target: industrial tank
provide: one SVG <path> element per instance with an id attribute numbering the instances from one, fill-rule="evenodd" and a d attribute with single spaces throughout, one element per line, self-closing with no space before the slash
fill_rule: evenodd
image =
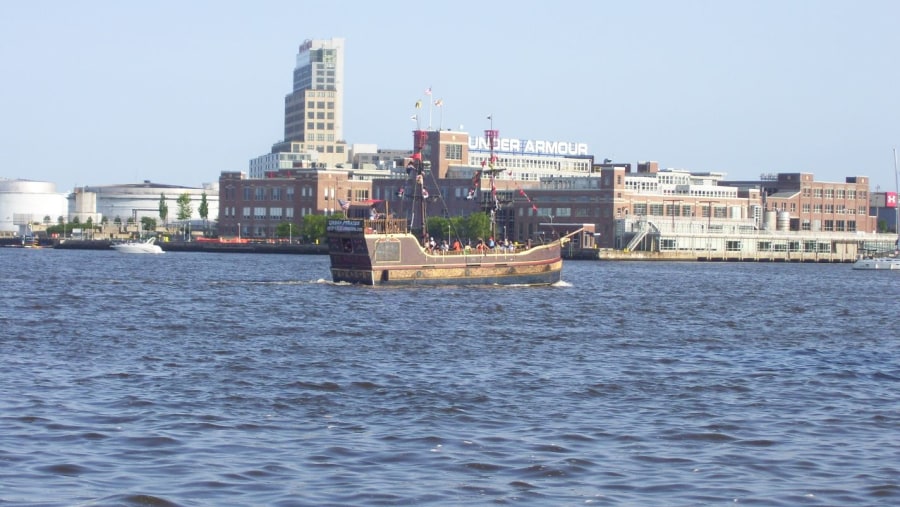
<path id="1" fill-rule="evenodd" d="M 44 222 L 48 216 L 51 223 L 56 224 L 60 216 L 65 217 L 67 212 L 67 202 L 65 194 L 57 192 L 55 183 L 37 181 L 0 179 L 0 232 L 7 233 L 22 233 L 26 225 L 36 222 Z"/>

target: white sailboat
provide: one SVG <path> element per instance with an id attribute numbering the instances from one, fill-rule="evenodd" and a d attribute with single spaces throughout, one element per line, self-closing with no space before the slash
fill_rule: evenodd
<path id="1" fill-rule="evenodd" d="M 900 270 L 900 205 L 895 205 L 895 210 L 896 214 L 895 223 L 895 228 L 898 233 L 898 238 L 893 252 L 875 257 L 861 257 L 852 265 L 852 269 L 861 270 Z M 893 150 L 894 160 L 895 182 L 897 194 L 900 194 L 900 175 L 897 168 L 897 156 L 896 149 Z"/>

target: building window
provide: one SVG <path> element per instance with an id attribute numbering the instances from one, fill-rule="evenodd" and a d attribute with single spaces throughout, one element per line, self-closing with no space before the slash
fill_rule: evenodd
<path id="1" fill-rule="evenodd" d="M 449 144 L 445 146 L 445 158 L 452 160 L 462 160 L 462 145 L 456 144 Z"/>
<path id="2" fill-rule="evenodd" d="M 262 219 L 266 218 L 266 208 L 264 207 L 255 207 L 254 210 L 254 218 L 258 219 Z"/>
<path id="3" fill-rule="evenodd" d="M 249 219 L 251 216 L 250 207 L 243 207 L 242 210 L 242 217 L 246 219 Z"/>

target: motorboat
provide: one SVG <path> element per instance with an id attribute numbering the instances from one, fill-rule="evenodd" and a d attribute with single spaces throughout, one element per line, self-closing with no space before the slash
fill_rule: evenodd
<path id="1" fill-rule="evenodd" d="M 881 257 L 877 257 L 861 258 L 854 262 L 851 269 L 860 270 L 900 270 L 900 256 L 883 256 Z"/>
<path id="2" fill-rule="evenodd" d="M 165 252 L 160 246 L 155 243 L 155 237 L 151 237 L 144 241 L 134 241 L 112 244 L 111 247 L 117 251 L 122 253 L 135 254 L 161 254 Z"/>

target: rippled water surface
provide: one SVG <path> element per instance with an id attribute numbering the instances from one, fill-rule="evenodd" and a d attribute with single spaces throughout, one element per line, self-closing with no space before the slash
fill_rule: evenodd
<path id="1" fill-rule="evenodd" d="M 574 505 L 900 505 L 900 364 L 897 332 L 900 273 L 856 272 L 847 265 L 567 261 L 561 283 L 554 287 L 368 288 L 330 284 L 326 256 L 183 253 L 136 257 L 113 252 L 0 249 L 0 504 L 7 505 Z"/>

